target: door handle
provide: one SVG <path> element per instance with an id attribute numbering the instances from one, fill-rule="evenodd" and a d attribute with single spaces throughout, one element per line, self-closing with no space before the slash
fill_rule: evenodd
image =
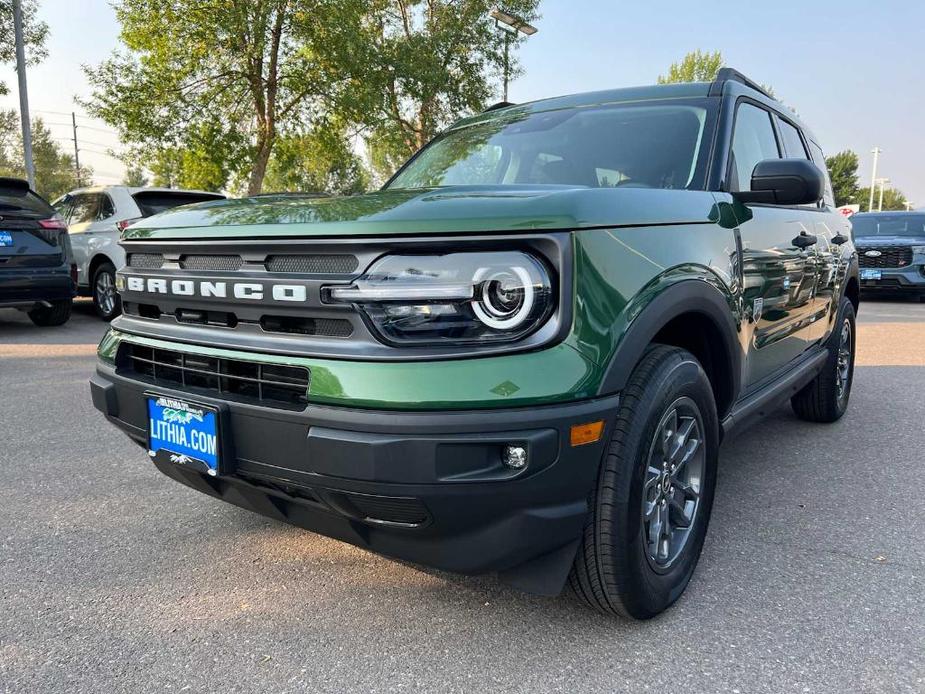
<path id="1" fill-rule="evenodd" d="M 804 249 L 816 244 L 818 240 L 816 236 L 808 234 L 806 232 L 802 232 L 792 240 L 792 244 L 797 248 Z"/>
<path id="2" fill-rule="evenodd" d="M 832 237 L 831 242 L 836 245 L 841 245 L 847 242 L 849 238 L 839 233 Z"/>

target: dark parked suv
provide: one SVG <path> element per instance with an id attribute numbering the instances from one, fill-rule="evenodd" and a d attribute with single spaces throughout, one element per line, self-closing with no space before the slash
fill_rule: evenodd
<path id="1" fill-rule="evenodd" d="M 855 214 L 851 217 L 852 233 L 859 257 L 861 289 L 862 293 L 901 293 L 918 296 L 920 300 L 925 300 L 925 212 L 897 212 L 886 212 Z"/>
<path id="2" fill-rule="evenodd" d="M 831 423 L 846 411 L 852 384 L 858 269 L 847 221 L 835 212 L 821 149 L 793 113 L 735 71 L 723 70 L 715 82 L 613 90 L 501 107 L 459 122 L 422 149 L 380 192 L 349 198 L 270 196 L 189 205 L 133 224 L 123 236 L 128 265 L 116 274 L 125 309 L 100 344 L 91 388 L 94 405 L 146 450 L 153 464 L 170 477 L 214 497 L 391 556 L 464 573 L 492 572 L 521 589 L 555 595 L 567 583 L 595 609 L 646 619 L 678 599 L 695 569 L 710 519 L 720 442 L 731 432 L 788 400 L 801 419 Z"/>
<path id="3" fill-rule="evenodd" d="M 27 311 L 31 320 L 38 326 L 54 326 L 64 324 L 70 317 L 72 302 L 76 292 L 76 267 L 73 263 L 67 228 L 50 204 L 30 189 L 27 181 L 11 178 L 0 178 L 0 308 L 17 308 Z"/>

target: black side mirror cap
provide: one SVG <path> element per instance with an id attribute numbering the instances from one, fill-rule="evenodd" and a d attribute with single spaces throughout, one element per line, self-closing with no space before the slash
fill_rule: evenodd
<path id="1" fill-rule="evenodd" d="M 769 159 L 758 162 L 753 171 L 751 181 L 751 190 L 732 193 L 735 199 L 745 203 L 749 202 L 779 205 L 796 205 L 817 203 L 822 197 L 825 185 L 824 175 L 816 165 L 805 159 Z"/>

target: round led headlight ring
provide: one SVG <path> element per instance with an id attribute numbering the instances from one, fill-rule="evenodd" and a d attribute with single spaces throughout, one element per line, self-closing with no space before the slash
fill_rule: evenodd
<path id="1" fill-rule="evenodd" d="M 514 266 L 503 270 L 496 270 L 489 268 L 480 268 L 473 277 L 473 281 L 481 284 L 482 289 L 479 298 L 472 302 L 472 309 L 478 319 L 488 327 L 499 330 L 509 330 L 522 324 L 530 315 L 535 303 L 535 291 L 530 273 L 524 267 Z"/>

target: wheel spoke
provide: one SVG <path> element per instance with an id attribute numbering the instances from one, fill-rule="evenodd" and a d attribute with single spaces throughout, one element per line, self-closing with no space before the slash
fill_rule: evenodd
<path id="1" fill-rule="evenodd" d="M 687 511 L 686 504 L 678 501 L 676 494 L 669 497 L 669 507 L 671 512 L 670 514 L 677 526 L 684 528 L 686 528 L 690 526 L 692 520 Z"/>
<path id="2" fill-rule="evenodd" d="M 666 461 L 670 459 L 672 452 L 672 446 L 675 434 L 678 428 L 678 418 L 677 411 L 674 409 L 666 420 L 661 432 L 661 451 Z"/>

